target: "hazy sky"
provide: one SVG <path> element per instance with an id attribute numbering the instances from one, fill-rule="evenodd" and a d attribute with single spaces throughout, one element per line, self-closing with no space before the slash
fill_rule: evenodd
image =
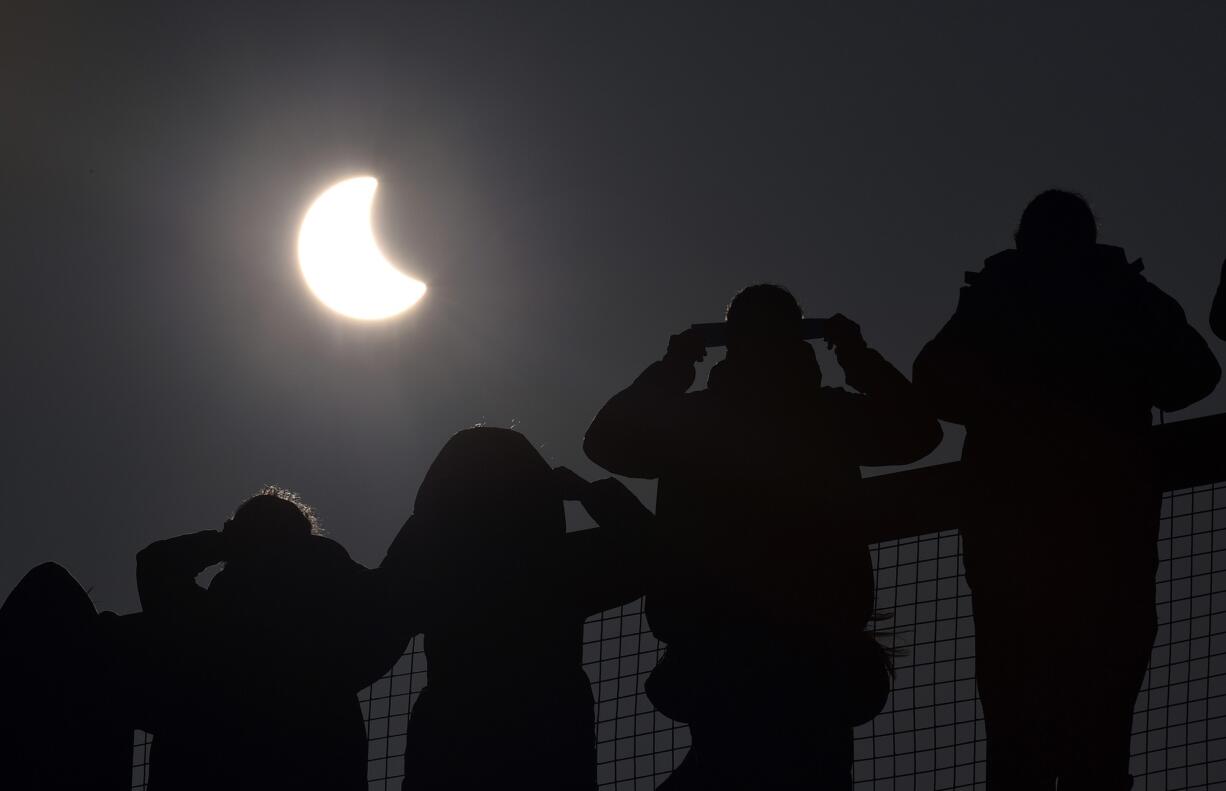
<path id="1" fill-rule="evenodd" d="M 861 322 L 866 338 L 904 369 L 952 311 L 964 272 L 1006 245 L 1026 200 L 1050 185 L 1084 191 L 1101 217 L 1102 239 L 1145 259 L 1149 278 L 1180 300 L 1202 331 L 1226 244 L 1226 4 L 1211 2 L 1071 9 L 1067 3 L 848 3 L 768 11 L 728 5 L 459 3 L 291 4 L 90 3 L 58 10 L 43 2 L 7 6 L 0 21 L 0 278 L 4 416 L 0 596 L 34 563 L 52 558 L 71 568 L 103 608 L 135 609 L 134 552 L 155 539 L 217 526 L 250 491 L 269 481 L 299 490 L 360 562 L 376 563 L 406 515 L 424 470 L 450 433 L 480 421 L 522 429 L 554 463 L 597 474 L 579 449 L 583 430 L 601 403 L 662 353 L 669 335 L 696 321 L 715 321 L 737 287 L 762 280 L 789 285 L 812 316 L 841 311 Z M 387 255 L 431 286 L 426 299 L 404 319 L 366 325 L 331 314 L 304 286 L 293 252 L 299 219 L 314 195 L 338 178 L 361 172 L 378 176 L 377 235 Z M 1185 412 L 1188 416 L 1226 410 L 1221 392 Z M 952 430 L 937 459 L 956 456 L 960 435 Z"/>

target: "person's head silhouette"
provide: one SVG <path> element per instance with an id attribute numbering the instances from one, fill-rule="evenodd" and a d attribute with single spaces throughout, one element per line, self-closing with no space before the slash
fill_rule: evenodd
<path id="1" fill-rule="evenodd" d="M 268 486 L 241 504 L 231 519 L 225 524 L 224 533 L 232 548 L 232 555 L 241 556 L 250 552 L 282 546 L 319 533 L 319 526 L 312 509 L 303 502 L 296 493 L 278 487 Z"/>
<path id="2" fill-rule="evenodd" d="M 789 345 L 800 339 L 803 313 L 794 296 L 783 287 L 771 284 L 759 284 L 746 287 L 736 294 L 727 307 L 726 316 L 729 352 L 734 354 L 747 349 L 757 352 Z"/>
<path id="3" fill-rule="evenodd" d="M 1063 190 L 1051 189 L 1041 193 L 1028 204 L 1023 213 L 1014 237 L 1017 250 L 1028 253 L 1043 254 L 1081 251 L 1092 246 L 1097 242 L 1097 221 L 1087 201 L 1080 195 Z"/>
<path id="4" fill-rule="evenodd" d="M 560 535 L 565 531 L 564 510 L 551 467 L 526 437 L 514 430 L 492 427 L 477 427 L 459 431 L 449 439 L 430 467 L 417 493 L 414 514 L 437 524 L 455 540 L 464 542 L 479 536 L 482 541 L 503 539 L 513 543 L 527 538 Z"/>

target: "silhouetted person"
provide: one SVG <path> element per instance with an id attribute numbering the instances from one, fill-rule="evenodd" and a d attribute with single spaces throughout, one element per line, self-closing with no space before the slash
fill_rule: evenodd
<path id="1" fill-rule="evenodd" d="M 1220 339 L 1226 340 L 1226 260 L 1224 260 L 1219 278 L 1219 283 L 1212 303 L 1210 315 L 1210 326 L 1213 333 Z"/>
<path id="2" fill-rule="evenodd" d="M 381 615 L 371 573 L 353 561 L 339 543 L 317 534 L 313 515 L 293 494 L 273 487 L 243 503 L 221 531 L 208 530 L 154 543 L 138 554 L 138 589 L 162 671 L 154 676 L 158 701 L 151 725 L 154 734 L 149 781 L 150 791 L 179 791 L 183 789 L 312 789 L 338 791 L 366 789 L 367 738 L 356 693 L 376 680 L 394 663 L 408 641 L 392 639 L 376 621 Z M 194 581 L 207 566 L 225 563 L 205 590 Z"/>
<path id="3" fill-rule="evenodd" d="M 594 703 L 589 680 L 582 668 L 582 625 L 587 616 L 640 597 L 646 568 L 644 542 L 651 515 L 623 485 L 611 478 L 589 484 L 563 468 L 555 472 L 521 433 L 486 427 L 460 431 L 449 440 L 431 466 L 417 494 L 414 512 L 391 546 L 380 570 L 398 580 L 403 597 L 426 603 L 422 624 L 429 680 L 413 709 L 408 727 L 405 790 L 524 788 L 558 791 L 595 788 Z M 566 533 L 562 499 L 579 499 L 600 526 L 590 530 Z"/>
<path id="4" fill-rule="evenodd" d="M 1217 362 L 1175 301 L 1148 282 L 1120 248 L 1098 245 L 1095 218 L 1082 197 L 1056 190 L 1041 193 L 1026 208 L 1016 233 L 1016 247 L 988 258 L 981 273 L 968 274 L 955 314 L 915 361 L 914 380 L 941 418 L 967 426 L 963 457 L 971 478 L 965 495 L 973 516 L 963 530 L 965 570 L 973 595 L 978 683 L 987 729 L 988 783 L 993 788 L 1060 788 L 1128 789 L 1129 742 L 1134 700 L 1145 673 L 1156 628 L 1154 586 L 1160 496 L 1147 439 L 1152 407 L 1177 411 L 1210 393 L 1221 375 Z"/>
<path id="5" fill-rule="evenodd" d="M 115 647 L 120 630 L 119 618 L 112 613 L 98 614 L 88 595 L 63 567 L 47 562 L 28 572 L 0 607 L 0 787 L 28 791 L 66 791 L 70 790 L 127 791 L 131 785 L 133 714 L 125 693 L 129 691 L 127 680 L 120 678 L 126 667 Z"/>
<path id="6" fill-rule="evenodd" d="M 866 543 L 854 520 L 861 465 L 905 464 L 926 455 L 940 442 L 940 425 L 919 408 L 906 378 L 863 342 L 858 325 L 839 315 L 826 321 L 826 337 L 855 392 L 824 386 L 813 348 L 801 338 L 801 311 L 792 295 L 778 286 L 756 285 L 739 292 L 727 310 L 728 355 L 710 371 L 706 389 L 687 393 L 704 352 L 702 336 L 693 329 L 671 337 L 667 353 L 601 409 L 587 432 L 584 447 L 591 460 L 620 475 L 659 479 L 657 513 L 661 547 L 658 580 L 648 592 L 646 610 L 653 632 L 669 645 L 647 685 L 649 697 L 664 714 L 690 724 L 694 747 L 665 785 L 669 789 L 851 788 L 852 727 L 876 715 L 889 691 L 888 660 L 866 627 L 874 613 L 874 578 Z"/>

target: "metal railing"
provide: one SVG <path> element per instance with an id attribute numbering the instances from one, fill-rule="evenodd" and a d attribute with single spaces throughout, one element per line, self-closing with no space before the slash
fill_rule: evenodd
<path id="1" fill-rule="evenodd" d="M 855 776 L 859 787 L 879 789 L 942 789 L 982 787 L 984 779 L 984 727 L 975 689 L 974 632 L 970 595 L 963 578 L 956 502 L 961 470 L 957 463 L 883 476 L 866 482 L 874 491 L 874 521 L 884 527 L 871 549 L 876 573 L 878 606 L 895 614 L 890 628 L 905 641 L 891 695 L 879 717 L 855 731 Z M 1154 437 L 1168 491 L 1163 499 L 1157 584 L 1159 628 L 1148 673 L 1134 713 L 1132 764 L 1137 789 L 1146 791 L 1221 786 L 1226 782 L 1226 533 L 1214 530 L 1226 520 L 1226 462 L 1226 414 L 1154 428 Z M 652 790 L 684 756 L 689 746 L 689 729 L 655 712 L 642 687 L 664 648 L 647 627 L 640 600 L 589 619 L 583 631 L 583 660 L 596 700 L 597 779 L 601 790 Z M 411 706 L 426 682 L 426 663 L 420 635 L 390 673 L 360 695 L 369 731 L 369 789 L 397 789 L 413 768 L 404 766 L 405 732 Z M 149 738 L 138 732 L 134 758 L 134 788 L 144 787 Z M 923 524 L 929 532 L 912 535 Z"/>

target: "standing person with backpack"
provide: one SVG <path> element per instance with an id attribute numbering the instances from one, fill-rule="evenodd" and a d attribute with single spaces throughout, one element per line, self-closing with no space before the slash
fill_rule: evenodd
<path id="1" fill-rule="evenodd" d="M 1221 375 L 1217 361 L 1176 302 L 1142 277 L 1140 262 L 1130 263 L 1120 248 L 1097 244 L 1097 221 L 1083 197 L 1050 189 L 1027 205 L 1015 235 L 1016 247 L 988 258 L 981 272 L 969 274 L 954 315 L 915 360 L 913 380 L 938 417 L 967 427 L 962 459 L 968 475 L 965 502 L 970 516 L 962 530 L 966 578 L 973 594 L 978 689 L 986 723 L 988 784 L 993 789 L 1127 789 L 1133 705 L 1146 669 L 1156 629 L 1154 594 L 1160 493 L 1149 441 L 1152 408 L 1176 411 L 1210 394 Z"/>
<path id="2" fill-rule="evenodd" d="M 705 389 L 688 393 L 705 350 L 704 336 L 695 328 L 672 337 L 667 353 L 602 408 L 587 431 L 584 447 L 590 459 L 618 475 L 659 479 L 657 505 L 659 558 L 645 607 L 652 630 L 669 648 L 648 682 L 648 695 L 662 713 L 689 724 L 694 742 L 687 756 L 662 787 L 671 790 L 851 788 L 852 728 L 878 713 L 889 690 L 888 659 L 867 628 L 874 615 L 874 577 L 866 540 L 856 521 L 860 466 L 911 463 L 939 444 L 941 427 L 921 409 L 906 378 L 865 343 L 856 324 L 841 315 L 826 320 L 824 334 L 854 391 L 822 386 L 822 372 L 804 332 L 802 311 L 793 296 L 780 286 L 761 284 L 742 289 L 727 308 L 727 357 L 712 369 Z"/>

